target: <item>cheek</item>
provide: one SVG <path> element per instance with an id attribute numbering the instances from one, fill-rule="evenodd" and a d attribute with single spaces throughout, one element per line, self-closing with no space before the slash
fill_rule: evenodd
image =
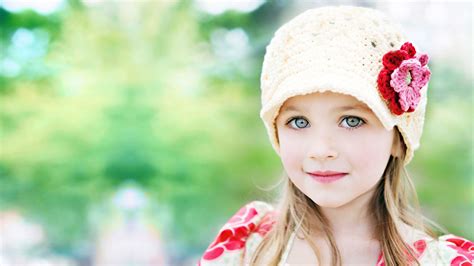
<path id="1" fill-rule="evenodd" d="M 353 148 L 346 151 L 351 154 L 350 156 L 352 165 L 356 166 L 365 176 L 371 176 L 379 178 L 382 175 L 390 156 L 391 148 L 391 135 L 386 132 L 378 133 L 370 134 L 363 137 L 359 138 L 356 144 L 352 145 Z"/>
<path id="2" fill-rule="evenodd" d="M 301 139 L 295 139 L 294 137 L 288 136 L 283 132 L 280 136 L 280 154 L 281 160 L 285 168 L 290 171 L 299 165 L 298 163 L 301 162 L 304 157 L 304 151 L 302 148 L 302 143 Z"/>
<path id="3" fill-rule="evenodd" d="M 280 156 L 282 161 L 285 166 L 290 166 L 296 163 L 296 162 L 299 157 L 298 150 L 295 145 L 290 145 L 292 144 L 284 141 L 280 143 Z"/>

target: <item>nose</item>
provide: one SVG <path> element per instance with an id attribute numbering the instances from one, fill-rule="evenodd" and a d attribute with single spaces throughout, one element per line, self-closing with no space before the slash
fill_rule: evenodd
<path id="1" fill-rule="evenodd" d="M 338 157 L 338 152 L 334 144 L 333 138 L 330 133 L 319 132 L 314 132 L 311 138 L 312 141 L 308 147 L 308 157 L 315 160 L 322 161 L 332 160 Z M 320 131 L 322 130 L 317 130 Z"/>

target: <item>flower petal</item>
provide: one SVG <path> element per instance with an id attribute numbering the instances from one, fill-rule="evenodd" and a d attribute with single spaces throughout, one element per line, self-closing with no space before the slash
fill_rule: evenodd
<path id="1" fill-rule="evenodd" d="M 208 260 L 212 260 L 220 256 L 224 252 L 224 248 L 222 247 L 216 247 L 216 248 L 206 251 L 204 255 L 203 254 L 203 259 Z"/>
<path id="2" fill-rule="evenodd" d="M 379 74 L 378 77 L 377 81 L 379 90 L 381 94 L 384 99 L 389 100 L 393 98 L 395 93 L 393 89 L 390 85 L 391 73 L 392 72 L 387 69 L 382 69 Z"/>
<path id="3" fill-rule="evenodd" d="M 241 240 L 233 240 L 224 244 L 225 248 L 228 250 L 237 250 L 243 248 L 245 246 L 245 242 Z"/>
<path id="4" fill-rule="evenodd" d="M 410 88 L 412 89 L 408 90 L 406 94 L 409 105 L 409 107 L 407 110 L 411 108 L 415 109 L 418 105 L 420 101 L 421 95 L 418 89 L 416 88 Z"/>
<path id="5" fill-rule="evenodd" d="M 407 111 L 408 110 L 410 105 L 408 97 L 408 90 L 404 90 L 399 92 L 399 101 L 398 101 L 402 110 L 405 111 Z"/>
<path id="6" fill-rule="evenodd" d="M 391 51 L 385 54 L 382 59 L 383 63 L 383 64 L 387 69 L 392 70 L 397 69 L 395 68 L 399 67 L 403 60 L 408 59 L 409 57 L 408 53 L 406 51 L 400 50 L 396 50 L 398 51 Z"/>
<path id="7" fill-rule="evenodd" d="M 399 93 L 408 89 L 408 85 L 406 84 L 406 80 L 408 73 L 408 69 L 404 68 L 405 69 L 399 68 L 398 68 L 394 70 L 394 71 L 391 75 L 390 85 L 394 90 L 394 91 Z"/>
<path id="8" fill-rule="evenodd" d="M 404 112 L 401 108 L 399 104 L 399 98 L 397 94 L 395 94 L 395 97 L 390 101 L 389 106 L 390 109 L 394 114 L 399 115 L 403 114 Z"/>
<path id="9" fill-rule="evenodd" d="M 409 57 L 410 58 L 414 57 L 416 53 L 416 49 L 415 48 L 412 44 L 413 43 L 407 42 L 406 42 L 402 45 L 401 50 L 407 51 L 406 52 L 408 53 Z"/>
<path id="10" fill-rule="evenodd" d="M 430 70 L 427 68 L 423 68 L 422 73 L 421 79 L 420 82 L 420 86 L 421 88 L 425 86 L 428 82 L 430 78 L 431 74 Z"/>
<path id="11" fill-rule="evenodd" d="M 420 58 L 418 58 L 422 66 L 424 66 L 428 64 L 429 58 L 427 54 L 423 54 L 418 57 Z"/>

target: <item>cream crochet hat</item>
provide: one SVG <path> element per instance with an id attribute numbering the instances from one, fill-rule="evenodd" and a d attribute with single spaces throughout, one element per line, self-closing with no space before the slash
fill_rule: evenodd
<path id="1" fill-rule="evenodd" d="M 369 106 L 387 130 L 397 126 L 402 135 L 407 148 L 405 165 L 411 161 L 414 152 L 418 147 L 423 128 L 425 111 L 427 102 L 427 90 L 430 73 L 427 65 L 428 59 L 427 55 L 420 55 L 402 33 L 399 25 L 393 23 L 382 12 L 369 8 L 349 6 L 328 6 L 308 10 L 297 16 L 279 28 L 266 48 L 261 75 L 262 105 L 260 116 L 264 123 L 274 149 L 279 154 L 278 136 L 274 122 L 283 103 L 290 97 L 328 90 L 353 96 Z"/>

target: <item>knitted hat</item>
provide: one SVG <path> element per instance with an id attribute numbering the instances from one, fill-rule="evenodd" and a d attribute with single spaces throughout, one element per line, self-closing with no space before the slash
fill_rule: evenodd
<path id="1" fill-rule="evenodd" d="M 427 98 L 427 90 L 430 74 L 427 55 L 417 53 L 415 48 L 405 37 L 397 24 L 392 23 L 382 12 L 369 8 L 349 6 L 328 6 L 308 10 L 297 16 L 279 28 L 266 48 L 261 75 L 262 105 L 260 116 L 264 123 L 274 149 L 279 155 L 279 144 L 275 121 L 282 105 L 289 97 L 317 92 L 331 91 L 351 95 L 369 106 L 387 130 L 397 126 L 407 147 L 407 151 L 404 166 L 410 162 L 414 152 L 419 146 L 419 141 L 422 134 Z"/>

